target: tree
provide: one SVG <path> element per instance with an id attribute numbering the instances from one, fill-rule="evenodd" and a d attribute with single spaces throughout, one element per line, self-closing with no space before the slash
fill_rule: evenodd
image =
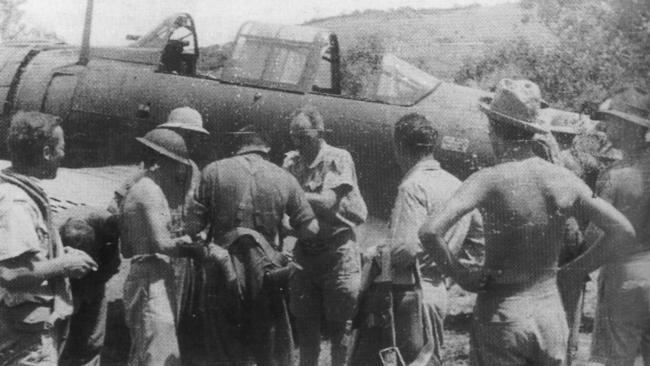
<path id="1" fill-rule="evenodd" d="M 61 38 L 56 33 L 37 27 L 29 26 L 23 22 L 24 11 L 20 8 L 27 0 L 0 0 L 0 40 L 3 41 L 22 38 L 25 39 L 54 40 L 52 41 L 62 42 Z"/>
<path id="2" fill-rule="evenodd" d="M 648 88 L 650 74 L 650 2 L 643 0 L 523 0 L 521 6 L 525 9 L 534 9 L 539 17 L 557 37 L 557 42 L 545 47 L 533 46 L 529 41 L 522 39 L 504 42 L 481 56 L 468 59 L 456 76 L 456 81 L 466 83 L 471 79 L 480 86 L 495 85 L 497 77 L 522 77 L 530 79 L 538 83 L 547 99 L 556 107 L 579 110 L 585 101 L 601 101 L 613 91 L 626 85 L 633 85 Z"/>
<path id="3" fill-rule="evenodd" d="M 347 49 L 343 53 L 341 59 L 341 75 L 342 79 L 341 83 L 342 93 L 346 95 L 358 97 L 372 97 L 376 91 L 376 85 L 379 79 L 382 66 L 382 60 L 386 50 L 385 43 L 381 35 L 375 34 L 364 34 L 353 41 Z"/>
<path id="4" fill-rule="evenodd" d="M 2 40 L 5 40 L 14 38 L 25 30 L 26 26 L 23 24 L 22 20 L 24 13 L 19 7 L 24 4 L 26 0 L 0 0 L 0 36 Z"/>

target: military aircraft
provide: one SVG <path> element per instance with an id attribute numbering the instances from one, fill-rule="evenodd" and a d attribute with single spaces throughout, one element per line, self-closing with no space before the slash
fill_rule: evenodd
<path id="1" fill-rule="evenodd" d="M 248 22 L 242 26 L 233 44 L 232 54 L 218 76 L 197 72 L 199 45 L 193 18 L 185 13 L 173 15 L 142 37 L 130 37 L 136 41 L 127 47 L 99 48 L 89 46 L 90 15 L 87 20 L 81 48 L 58 44 L 8 43 L 0 46 L 0 99 L 4 101 L 0 135 L 5 135 L 9 115 L 19 110 L 36 110 L 61 116 L 67 136 L 68 162 L 100 165 L 128 161 L 136 145 L 133 138 L 163 122 L 170 111 L 178 106 L 191 106 L 200 112 L 211 135 L 209 143 L 198 150 L 206 152 L 202 163 L 227 155 L 228 133 L 251 123 L 271 132 L 273 160 L 279 163 L 284 152 L 290 149 L 288 134 L 289 114 L 304 104 L 314 105 L 323 115 L 329 132 L 327 139 L 331 144 L 349 149 L 356 163 L 361 190 L 373 216 L 383 218 L 388 216 L 400 175 L 392 153 L 392 131 L 394 123 L 402 116 L 411 113 L 420 113 L 428 117 L 439 131 L 441 150 L 437 157 L 446 169 L 462 179 L 479 168 L 494 163 L 487 131 L 487 119 L 478 107 L 479 99 L 491 93 L 442 81 L 393 55 L 385 55 L 371 91 L 362 97 L 349 95 L 342 91 L 341 55 L 336 34 L 322 29 L 304 26 L 288 26 Z M 563 116 L 576 121 L 577 114 L 548 109 L 544 113 L 549 122 Z M 92 1 L 88 13 L 92 15 Z"/>

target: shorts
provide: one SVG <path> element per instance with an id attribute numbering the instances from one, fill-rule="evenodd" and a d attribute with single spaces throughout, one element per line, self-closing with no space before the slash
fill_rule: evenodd
<path id="1" fill-rule="evenodd" d="M 294 251 L 295 261 L 302 266 L 303 270 L 296 273 L 289 281 L 290 309 L 294 316 L 305 318 L 312 317 L 319 318 L 324 316 L 327 321 L 332 322 L 349 321 L 354 314 L 358 298 L 361 278 L 360 263 L 360 256 L 357 243 L 351 239 L 338 247 L 334 246 L 320 253 L 308 254 L 303 251 L 298 243 Z"/>
<path id="2" fill-rule="evenodd" d="M 599 289 L 594 331 L 592 336 L 591 361 L 611 365 L 633 365 L 640 350 L 647 365 L 650 361 L 650 254 L 646 253 L 635 257 L 624 263 L 609 264 L 602 268 L 598 281 Z"/>
<path id="3" fill-rule="evenodd" d="M 470 335 L 470 365 L 477 366 L 506 365 L 566 365 L 568 337 L 568 327 L 560 296 L 553 278 L 542 290 L 509 296 L 496 296 L 488 291 L 479 294 L 474 310 L 474 318 Z"/>
<path id="4" fill-rule="evenodd" d="M 67 327 L 66 322 L 59 321 L 52 327 L 47 327 L 40 323 L 35 323 L 24 326 L 21 326 L 16 322 L 5 321 L 7 315 L 5 305 L 0 305 L 0 346 L 0 366 L 8 365 L 53 366 L 58 366 L 58 350 L 63 333 Z"/>
<path id="5" fill-rule="evenodd" d="M 124 284 L 125 321 L 131 335 L 131 347 L 128 364 L 132 366 L 161 365 L 171 366 L 180 364 L 180 358 L 174 317 L 173 272 L 171 265 L 160 259 L 152 257 L 144 261 L 135 263 L 132 260 L 130 272 Z"/>

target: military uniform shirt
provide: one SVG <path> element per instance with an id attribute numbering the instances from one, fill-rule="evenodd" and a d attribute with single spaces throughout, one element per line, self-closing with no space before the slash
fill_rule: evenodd
<path id="1" fill-rule="evenodd" d="M 359 190 L 354 163 L 350 154 L 345 150 L 331 146 L 323 141 L 319 153 L 311 164 L 304 161 L 297 150 L 287 153 L 283 165 L 290 173 L 296 177 L 304 190 L 311 193 L 319 193 L 328 189 L 335 190 L 341 188 L 347 189 L 348 193 L 342 198 L 340 204 L 334 207 L 332 212 L 326 217 L 322 215 L 318 217 L 320 228 L 318 237 L 326 239 L 343 230 L 352 228 L 364 222 L 367 216 L 367 209 Z"/>
<path id="2" fill-rule="evenodd" d="M 397 196 L 391 217 L 391 244 L 392 248 L 403 247 L 413 254 L 413 262 L 416 255 L 423 252 L 418 235 L 418 230 L 428 216 L 434 215 L 444 209 L 444 204 L 460 186 L 461 182 L 451 174 L 442 169 L 437 161 L 433 159 L 425 159 L 416 164 L 405 176 L 399 187 Z M 475 210 L 461 219 L 446 233 L 445 238 L 451 246 L 450 251 L 475 262 L 481 262 L 484 254 L 484 244 L 482 222 L 479 212 Z M 395 283 L 412 283 L 411 272 L 406 268 L 410 263 L 394 266 L 393 279 Z M 423 269 L 423 274 L 435 272 L 434 265 Z"/>
<path id="3" fill-rule="evenodd" d="M 284 213 L 288 215 L 290 225 L 295 228 L 315 218 L 314 213 L 296 179 L 281 168 L 270 162 L 258 153 L 247 153 L 211 163 L 203 170 L 199 187 L 196 196 L 197 205 L 192 208 L 193 214 L 203 218 L 204 224 L 211 224 L 213 238 L 237 227 L 243 227 L 253 229 L 263 234 L 270 243 L 278 243 L 277 238 L 278 230 Z"/>

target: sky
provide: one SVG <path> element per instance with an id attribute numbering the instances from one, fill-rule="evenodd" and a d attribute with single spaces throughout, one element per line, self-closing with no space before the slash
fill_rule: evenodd
<path id="1" fill-rule="evenodd" d="M 402 7 L 423 8 L 446 8 L 473 4 L 490 5 L 513 1 L 505 0 L 154 0 L 94 0 L 93 24 L 90 44 L 99 46 L 122 45 L 128 43 L 125 38 L 126 34 L 143 35 L 172 13 L 187 12 L 194 18 L 198 35 L 199 45 L 204 46 L 232 41 L 242 23 L 251 20 L 288 24 L 298 24 L 311 19 L 350 13 L 356 10 L 375 9 L 388 10 Z M 79 44 L 81 40 L 86 1 L 82 0 L 27 0 L 22 7 L 25 23 L 49 31 L 53 31 L 70 44 Z"/>

